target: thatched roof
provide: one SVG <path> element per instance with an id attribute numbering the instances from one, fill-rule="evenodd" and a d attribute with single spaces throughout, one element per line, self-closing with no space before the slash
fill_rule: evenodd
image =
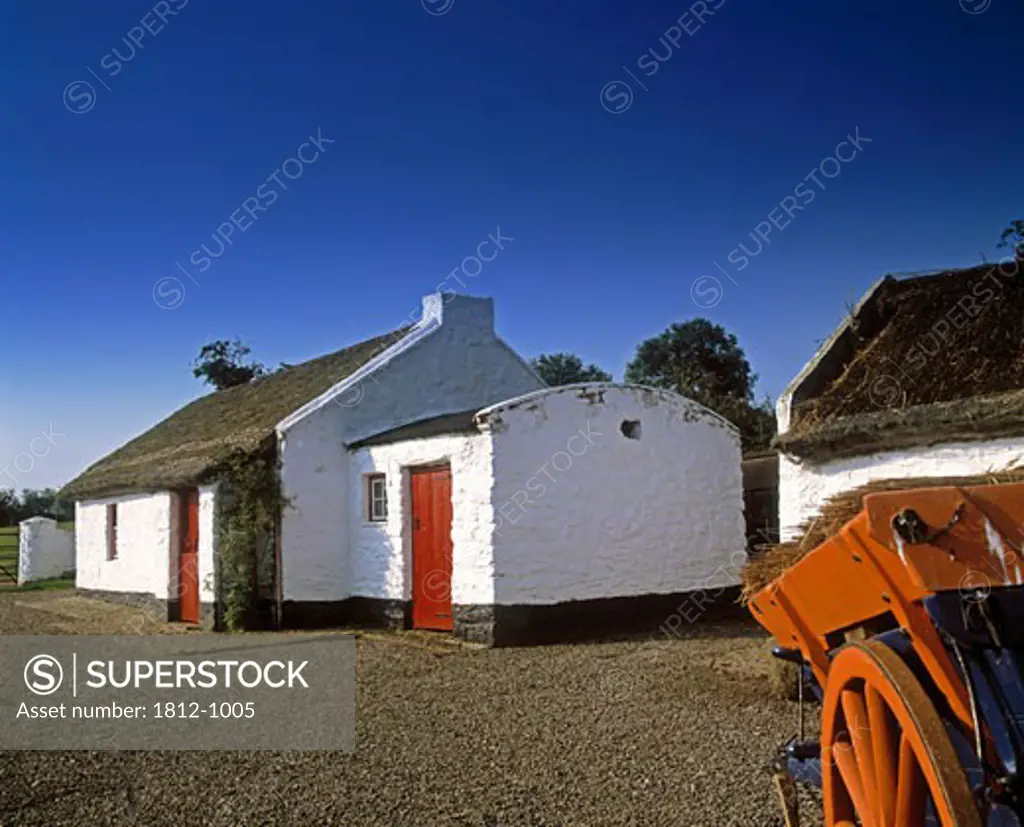
<path id="1" fill-rule="evenodd" d="M 902 279 L 888 277 L 875 287 L 849 320 L 843 336 L 830 341 L 830 348 L 794 390 L 790 428 L 778 438 L 777 447 L 800 458 L 831 458 L 938 442 L 987 439 L 1024 433 L 1024 274 L 1018 275 L 1021 262 L 1011 261 Z"/>
<path id="2" fill-rule="evenodd" d="M 270 438 L 281 420 L 349 376 L 408 332 L 408 328 L 403 328 L 327 355 L 286 368 L 246 384 L 219 391 L 197 399 L 90 467 L 62 490 L 61 497 L 80 500 L 138 491 L 160 490 L 198 484 L 205 481 L 223 459 L 234 451 L 254 451 Z"/>
<path id="3" fill-rule="evenodd" d="M 985 440 L 1024 436 L 1024 390 L 954 401 L 883 410 L 870 413 L 834 418 L 809 426 L 799 424 L 776 438 L 775 446 L 788 454 L 811 461 L 823 461 L 943 443 Z"/>

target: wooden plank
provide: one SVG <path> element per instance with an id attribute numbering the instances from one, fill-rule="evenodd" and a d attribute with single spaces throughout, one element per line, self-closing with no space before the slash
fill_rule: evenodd
<path id="1" fill-rule="evenodd" d="M 799 827 L 799 811 L 796 787 L 789 773 L 781 772 L 773 775 L 773 783 L 783 814 L 785 827 Z"/>

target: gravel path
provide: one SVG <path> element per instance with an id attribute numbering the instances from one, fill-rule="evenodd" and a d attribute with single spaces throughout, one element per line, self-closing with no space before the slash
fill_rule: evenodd
<path id="1" fill-rule="evenodd" d="M 509 827 L 521 825 L 730 825 L 780 825 L 764 762 L 795 728 L 795 706 L 767 698 L 767 659 L 764 635 L 751 622 L 731 621 L 690 627 L 687 638 L 496 650 L 475 649 L 423 634 L 366 633 L 358 641 L 358 739 L 355 753 L 138 752 L 134 753 L 0 753 L 0 825 L 320 824 Z M 53 593 L 0 595 L 0 634 L 118 633 L 129 623 L 136 632 L 157 633 L 169 631 L 140 612 Z"/>

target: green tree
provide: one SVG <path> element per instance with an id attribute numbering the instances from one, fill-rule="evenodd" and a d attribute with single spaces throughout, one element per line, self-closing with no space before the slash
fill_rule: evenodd
<path id="1" fill-rule="evenodd" d="M 263 364 L 245 359 L 252 350 L 237 339 L 234 341 L 216 340 L 203 346 L 196 360 L 192 363 L 193 375 L 219 390 L 247 383 L 256 377 L 265 375 L 267 371 Z"/>
<path id="2" fill-rule="evenodd" d="M 1012 247 L 1017 258 L 1024 259 L 1024 218 L 1011 221 L 1001 234 L 998 246 L 1002 248 Z"/>
<path id="3" fill-rule="evenodd" d="M 735 406 L 732 416 L 722 413 L 740 429 L 744 452 L 758 452 L 768 450 L 777 433 L 777 424 L 774 401 L 766 395 L 759 403 L 752 402 L 748 404 Z"/>
<path id="4" fill-rule="evenodd" d="M 23 489 L 20 499 L 22 519 L 39 516 L 49 517 L 59 521 L 74 521 L 74 502 L 66 500 L 58 499 L 56 490 L 52 488 L 37 489 Z"/>
<path id="5" fill-rule="evenodd" d="M 552 354 L 543 354 L 531 360 L 530 365 L 549 386 L 555 386 L 594 381 L 612 381 L 612 375 L 593 364 L 584 366 L 581 359 L 574 354 L 560 352 Z"/>
<path id="6" fill-rule="evenodd" d="M 646 340 L 638 346 L 635 358 L 628 364 L 625 374 L 626 381 L 669 389 L 708 407 L 732 422 L 740 429 L 744 451 L 767 449 L 776 431 L 774 411 L 770 399 L 755 403 L 754 388 L 757 378 L 735 336 L 722 327 L 703 318 L 696 318 L 683 323 L 674 323 L 658 336 Z"/>
<path id="7" fill-rule="evenodd" d="M 24 517 L 21 504 L 16 493 L 13 489 L 0 489 L 0 526 L 4 527 L 16 525 Z"/>

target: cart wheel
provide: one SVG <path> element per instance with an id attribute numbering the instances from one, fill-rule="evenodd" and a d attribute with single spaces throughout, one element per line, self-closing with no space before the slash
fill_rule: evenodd
<path id="1" fill-rule="evenodd" d="M 840 650 L 829 669 L 823 703 L 822 740 L 823 795 L 826 827 L 923 827 L 927 824 L 938 824 L 942 827 L 981 827 L 981 821 L 962 764 L 929 697 L 906 664 L 892 649 L 877 641 L 850 644 Z"/>

